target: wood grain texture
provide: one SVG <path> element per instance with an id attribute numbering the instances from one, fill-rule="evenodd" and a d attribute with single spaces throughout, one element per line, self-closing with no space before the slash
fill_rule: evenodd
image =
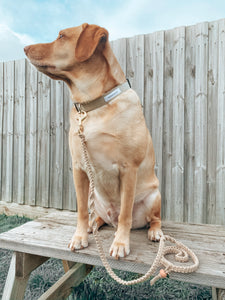
<path id="1" fill-rule="evenodd" d="M 126 73 L 126 59 L 127 55 L 126 50 L 126 39 L 124 38 L 122 39 L 121 39 L 113 41 L 110 43 L 114 54 L 116 57 L 125 75 Z"/>
<path id="2" fill-rule="evenodd" d="M 37 187 L 36 204 L 45 207 L 49 207 L 50 179 L 50 118 L 51 114 L 50 107 L 50 79 L 42 73 L 38 73 L 38 92 L 39 98 L 38 96 L 37 124 L 38 131 L 37 138 Z"/>
<path id="3" fill-rule="evenodd" d="M 194 176 L 195 154 L 195 149 L 194 151 L 195 143 L 194 137 L 195 113 L 195 82 L 196 66 L 195 59 L 196 55 L 195 50 L 195 35 L 196 26 L 191 26 L 186 28 L 186 48 L 185 55 L 186 59 L 185 64 L 185 101 L 184 112 L 185 116 L 184 121 L 184 178 L 184 220 L 186 221 L 193 222 L 194 218 Z"/>
<path id="4" fill-rule="evenodd" d="M 21 252 L 16 252 L 16 263 L 15 267 L 16 271 L 15 275 L 18 277 L 23 278 L 25 278 L 30 275 L 31 272 L 41 265 L 47 260 L 50 259 L 47 257 L 34 255 Z"/>
<path id="5" fill-rule="evenodd" d="M 25 59 L 19 60 L 15 62 L 15 90 L 14 113 L 14 133 L 13 138 L 14 136 L 13 145 L 13 202 L 21 204 L 25 203 L 24 191 L 25 169 L 25 121 L 26 121 L 24 117 L 25 115 L 26 104 L 25 99 L 25 78 L 27 77 L 22 75 L 26 73 Z"/>
<path id="6" fill-rule="evenodd" d="M 28 276 L 23 278 L 19 277 L 16 276 L 16 253 L 13 253 L 8 274 L 3 292 L 2 299 L 7 300 L 23 300 L 24 298 L 25 291 L 29 277 Z"/>
<path id="7" fill-rule="evenodd" d="M 155 153 L 156 162 L 155 167 L 156 174 L 159 180 L 160 184 L 160 189 L 161 191 L 162 177 L 162 157 L 163 129 L 163 83 L 164 61 L 164 33 L 165 32 L 161 31 L 145 36 L 145 63 L 147 63 L 147 66 L 145 66 L 145 82 L 144 105 L 144 109 L 146 118 L 146 122 L 149 127 L 153 142 Z M 147 110 L 150 108 L 150 111 Z"/>
<path id="8" fill-rule="evenodd" d="M 3 117 L 3 137 L 2 142 L 3 146 L 2 159 L 2 199 L 7 202 L 12 202 L 13 184 L 13 138 L 14 128 L 13 124 L 14 114 L 14 67 L 15 63 L 12 61 L 4 64 L 4 93 L 3 112 L 4 116 Z"/>
<path id="9" fill-rule="evenodd" d="M 172 85 L 173 93 L 173 109 L 172 118 L 173 122 L 172 129 L 172 171 L 171 176 L 172 174 L 172 190 L 170 204 L 172 208 L 170 218 L 176 221 L 183 221 L 183 214 L 184 206 L 183 208 L 184 186 L 184 87 L 184 77 L 185 55 L 185 27 L 181 27 L 173 30 L 173 55 L 173 87 Z"/>
<path id="10" fill-rule="evenodd" d="M 0 243 L 2 248 L 5 248 L 42 256 L 51 257 L 93 265 L 101 265 L 101 263 L 93 236 L 89 236 L 89 247 L 73 253 L 67 247 L 69 241 L 75 229 L 77 214 L 70 212 L 63 212 L 59 213 L 54 213 L 25 224 L 8 232 L 0 234 Z M 163 228 L 164 234 L 168 234 L 183 243 L 194 251 L 200 260 L 200 267 L 195 273 L 187 274 L 171 273 L 171 278 L 183 281 L 217 287 L 218 288 L 225 288 L 225 275 L 224 271 L 225 261 L 225 230 L 224 226 L 216 225 L 198 225 L 172 222 L 163 222 Z M 149 268 L 152 263 L 158 249 L 158 243 L 150 242 L 147 238 L 147 228 L 140 230 L 132 230 L 131 235 L 131 253 L 126 259 L 116 260 L 109 257 L 110 262 L 113 268 L 140 273 L 145 273 Z M 105 226 L 100 231 L 103 247 L 107 255 L 111 242 L 113 241 L 115 229 Z"/>
<path id="11" fill-rule="evenodd" d="M 195 160 L 194 183 L 195 181 L 194 190 L 194 218 L 195 222 L 206 222 L 206 182 L 207 148 L 207 96 L 208 62 L 208 22 L 196 25 L 196 66 L 195 89 Z"/>
<path id="12" fill-rule="evenodd" d="M 163 114 L 164 116 L 163 125 L 163 171 L 162 186 L 164 187 L 162 191 L 162 217 L 167 220 L 171 219 L 171 215 L 173 208 L 171 204 L 172 192 L 172 130 L 172 126 L 173 122 L 172 118 L 173 112 L 172 106 L 173 102 L 173 70 L 173 34 L 173 30 L 169 30 L 165 32 L 164 61 L 164 100 L 163 107 L 164 111 Z"/>
<path id="13" fill-rule="evenodd" d="M 76 211 L 76 196 L 73 179 L 73 176 L 72 161 L 69 148 L 69 140 L 70 118 L 70 111 L 72 107 L 72 101 L 71 101 L 68 87 L 64 83 L 63 87 L 64 97 L 64 118 L 63 139 L 63 148 L 64 146 L 63 153 L 63 203 L 63 207 L 64 209 L 68 209 L 72 211 Z"/>
<path id="14" fill-rule="evenodd" d="M 38 74 L 34 66 L 26 61 L 26 118 L 26 138 L 25 161 L 25 203 L 31 205 L 36 205 L 37 183 L 37 142 L 38 126 L 37 122 L 38 108 Z"/>
<path id="15" fill-rule="evenodd" d="M 2 167 L 3 163 L 2 159 L 3 149 L 3 142 L 2 144 L 3 138 L 3 112 L 4 106 L 3 108 L 4 100 L 4 63 L 2 62 L 0 62 L 0 199 L 3 197 L 1 196 L 2 190 Z"/>
<path id="16" fill-rule="evenodd" d="M 50 106 L 51 110 L 50 145 L 50 193 L 49 206 L 51 207 L 63 209 L 63 203 L 62 199 L 63 195 L 63 154 L 64 150 L 63 143 L 63 125 L 64 119 L 63 108 L 64 104 L 63 99 L 63 81 L 51 81 L 51 102 Z"/>
<path id="17" fill-rule="evenodd" d="M 216 223 L 216 179 L 217 151 L 217 134 L 214 133 L 217 132 L 217 121 L 218 99 L 218 78 L 222 75 L 218 73 L 218 67 L 219 55 L 218 46 L 219 42 L 218 40 L 219 30 L 219 26 L 218 22 L 210 22 L 209 25 L 209 50 L 208 80 L 208 109 L 207 113 L 208 117 L 208 123 L 207 134 L 208 140 L 207 163 L 207 193 L 208 197 L 207 206 L 207 223 Z"/>
<path id="18" fill-rule="evenodd" d="M 127 68 L 126 72 L 127 76 L 129 79 L 132 87 L 137 93 L 139 97 L 142 104 L 143 104 L 144 94 L 144 89 L 143 91 L 144 83 L 144 35 L 140 35 L 127 39 L 126 51 L 127 55 L 127 59 L 126 64 Z"/>
<path id="19" fill-rule="evenodd" d="M 225 19 L 219 21 L 219 43 L 218 41 L 219 47 L 219 51 L 218 55 L 219 59 L 218 64 L 218 74 L 220 74 L 218 81 L 218 108 L 217 131 L 217 148 L 216 155 L 217 153 L 216 186 L 216 212 L 217 212 L 216 216 L 219 216 L 218 224 L 224 224 L 225 220 L 225 160 L 225 54 L 224 56 L 225 50 Z"/>

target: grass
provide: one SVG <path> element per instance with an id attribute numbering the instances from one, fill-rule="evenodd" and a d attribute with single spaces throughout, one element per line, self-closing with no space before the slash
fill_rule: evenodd
<path id="1" fill-rule="evenodd" d="M 75 288 L 72 294 L 74 298 L 73 299 L 86 300 L 84 299 L 97 300 L 118 300 L 122 299 L 137 300 L 154 299 L 152 300 L 186 299 L 212 299 L 210 288 L 206 288 L 204 287 L 191 285 L 186 283 L 168 279 L 165 279 L 158 281 L 151 288 L 149 281 L 137 285 L 129 286 L 119 286 L 116 282 L 112 280 L 106 272 L 104 268 L 100 267 L 96 267 L 85 280 L 78 286 L 80 287 Z M 122 271 L 115 271 L 119 276 L 126 280 L 137 278 L 137 274 L 134 274 Z"/>
<path id="2" fill-rule="evenodd" d="M 80 285 L 72 290 L 72 292 L 68 299 L 69 300 L 118 300 L 124 299 L 135 300 L 143 300 L 148 299 L 159 300 L 168 300 L 173 299 L 180 300 L 204 300 L 212 299 L 211 288 L 194 285 L 169 279 L 158 280 L 153 287 L 151 287 L 149 281 L 133 286 L 120 286 L 113 280 L 112 280 L 103 267 L 95 267 L 92 271 Z M 56 259 L 50 259 L 31 273 L 25 295 L 25 300 L 35 300 L 60 278 L 64 273 L 63 267 L 61 261 Z M 1 298 L 12 254 L 11 251 L 0 249 L 0 300 Z M 0 215 L 0 233 L 9 230 L 26 222 L 30 219 L 15 216 L 11 217 Z M 129 280 L 136 278 L 137 274 L 121 271 L 115 271 L 122 279 Z"/>

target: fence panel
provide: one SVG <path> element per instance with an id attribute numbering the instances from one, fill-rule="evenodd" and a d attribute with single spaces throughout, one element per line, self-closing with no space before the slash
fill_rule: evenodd
<path id="1" fill-rule="evenodd" d="M 51 114 L 50 105 L 51 101 L 50 97 L 51 93 L 50 86 L 50 79 L 42 73 L 38 73 L 38 99 L 37 103 L 38 107 L 37 110 L 37 130 L 38 128 L 37 137 L 37 187 L 36 204 L 45 207 L 49 207 L 50 175 L 50 129 L 51 119 L 50 121 Z"/>
<path id="2" fill-rule="evenodd" d="M 173 71 L 174 73 L 173 64 L 173 30 L 165 31 L 165 35 L 164 60 L 164 102 L 163 107 L 164 111 L 163 130 L 163 175 L 162 184 L 163 188 L 162 193 L 162 214 L 165 219 L 170 219 L 172 212 L 174 209 L 172 197 L 172 188 L 173 184 L 172 177 L 172 143 L 173 139 L 172 135 L 173 121 L 172 116 L 173 118 Z"/>
<path id="3" fill-rule="evenodd" d="M 151 132 L 154 146 L 156 161 L 155 170 L 159 180 L 160 184 L 160 189 L 161 191 L 162 175 L 162 158 L 163 126 L 163 83 L 164 61 L 164 33 L 165 32 L 161 31 L 145 36 L 145 64 L 144 66 L 145 70 L 144 103 L 146 123 L 148 125 Z"/>
<path id="4" fill-rule="evenodd" d="M 207 97 L 208 99 L 207 90 L 208 62 L 208 23 L 201 23 L 196 26 L 196 67 L 195 90 L 195 153 L 194 190 L 194 220 L 200 223 L 202 222 L 206 222 L 206 172 L 207 140 Z"/>
<path id="5" fill-rule="evenodd" d="M 128 77 L 130 81 L 132 86 L 139 96 L 142 104 L 143 104 L 144 92 L 144 35 L 139 35 L 141 36 L 137 36 L 127 39 L 127 47 L 126 51 L 127 55 L 126 71 L 127 77 Z"/>
<path id="6" fill-rule="evenodd" d="M 51 127 L 50 136 L 50 152 L 51 150 L 50 157 L 50 206 L 56 208 L 62 208 L 63 181 L 63 116 L 63 81 L 51 81 L 51 102 L 50 106 L 51 112 L 51 119 L 50 117 L 51 122 L 50 129 Z"/>
<path id="7" fill-rule="evenodd" d="M 69 149 L 69 140 L 68 138 L 70 125 L 69 122 L 69 114 L 71 107 L 70 93 L 65 83 L 63 86 L 63 92 L 64 100 L 63 98 L 64 106 L 64 122 L 63 143 L 63 167 L 64 165 L 63 174 L 63 208 L 72 210 L 76 210 L 76 197 L 74 185 L 73 180 L 73 175 L 72 162 Z"/>
<path id="8" fill-rule="evenodd" d="M 208 55 L 209 59 L 208 66 L 208 109 L 207 113 L 208 117 L 208 126 L 207 130 L 208 142 L 207 165 L 207 194 L 208 198 L 207 207 L 207 222 L 212 223 L 216 223 L 216 175 L 217 155 L 216 151 L 217 147 L 217 134 L 215 134 L 217 131 L 217 120 L 218 98 L 218 57 L 219 53 L 218 48 L 218 26 L 219 26 L 218 22 L 213 22 L 209 24 L 209 42 Z"/>
<path id="9" fill-rule="evenodd" d="M 225 224 L 225 79 L 225 19 L 214 22 L 206 22 L 192 26 L 177 28 L 118 40 L 111 43 L 114 52 L 123 69 L 140 98 L 143 107 L 147 125 L 152 136 L 156 158 L 156 172 L 159 179 L 162 198 L 162 218 L 178 221 L 203 222 Z M 73 181 L 73 172 L 68 143 L 69 123 L 69 113 L 72 106 L 68 89 L 64 83 L 52 80 L 40 73 L 26 60 L 0 64 L 0 200 L 11 202 L 72 210 L 76 210 L 76 197 Z"/>
<path id="10" fill-rule="evenodd" d="M 3 139 L 3 111 L 4 93 L 4 63 L 2 62 L 0 62 L 0 198 L 1 200 L 2 184 L 2 159 L 3 147 L 2 149 L 3 143 L 2 144 Z"/>
<path id="11" fill-rule="evenodd" d="M 217 172 L 216 181 L 216 222 L 220 224 L 225 224 L 225 21 L 224 19 L 219 22 L 219 40 L 218 45 L 219 49 L 218 60 L 218 108 L 217 131 L 217 163 L 216 174 Z"/>
<path id="12" fill-rule="evenodd" d="M 2 142 L 3 146 L 2 157 L 2 198 L 7 202 L 12 202 L 13 184 L 13 137 L 14 131 L 13 133 L 14 110 L 14 67 L 15 63 L 12 61 L 4 65 L 4 91 L 3 114 L 3 137 Z"/>
<path id="13" fill-rule="evenodd" d="M 37 178 L 37 117 L 38 87 L 38 74 L 34 66 L 33 66 L 27 62 L 26 65 L 26 103 L 26 134 L 25 157 L 25 203 L 29 205 L 36 205 Z"/>
<path id="14" fill-rule="evenodd" d="M 25 113 L 25 76 L 21 76 L 21 74 L 25 74 L 25 60 L 19 60 L 15 62 L 15 88 L 14 111 L 14 131 L 13 150 L 14 148 L 13 155 L 13 201 L 20 204 L 24 204 L 24 185 L 25 167 L 24 169 L 25 163 L 25 117 L 24 119 Z"/>

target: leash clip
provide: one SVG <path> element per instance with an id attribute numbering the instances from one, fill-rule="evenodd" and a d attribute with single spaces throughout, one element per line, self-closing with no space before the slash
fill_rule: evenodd
<path id="1" fill-rule="evenodd" d="M 81 110 L 78 112 L 79 116 L 77 120 L 78 120 L 79 129 L 78 130 L 78 134 L 81 134 L 83 131 L 83 127 L 82 122 L 86 119 L 87 115 L 87 113 L 85 111 Z"/>

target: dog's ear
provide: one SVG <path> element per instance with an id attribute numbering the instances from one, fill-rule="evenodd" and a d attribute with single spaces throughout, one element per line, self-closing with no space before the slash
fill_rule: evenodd
<path id="1" fill-rule="evenodd" d="M 105 29 L 96 25 L 90 25 L 86 23 L 85 22 L 82 26 L 83 29 L 78 39 L 75 51 L 75 56 L 78 61 L 81 62 L 85 61 L 91 57 L 98 46 L 101 46 L 102 48 L 103 49 L 107 40 L 108 40 L 108 31 Z"/>

